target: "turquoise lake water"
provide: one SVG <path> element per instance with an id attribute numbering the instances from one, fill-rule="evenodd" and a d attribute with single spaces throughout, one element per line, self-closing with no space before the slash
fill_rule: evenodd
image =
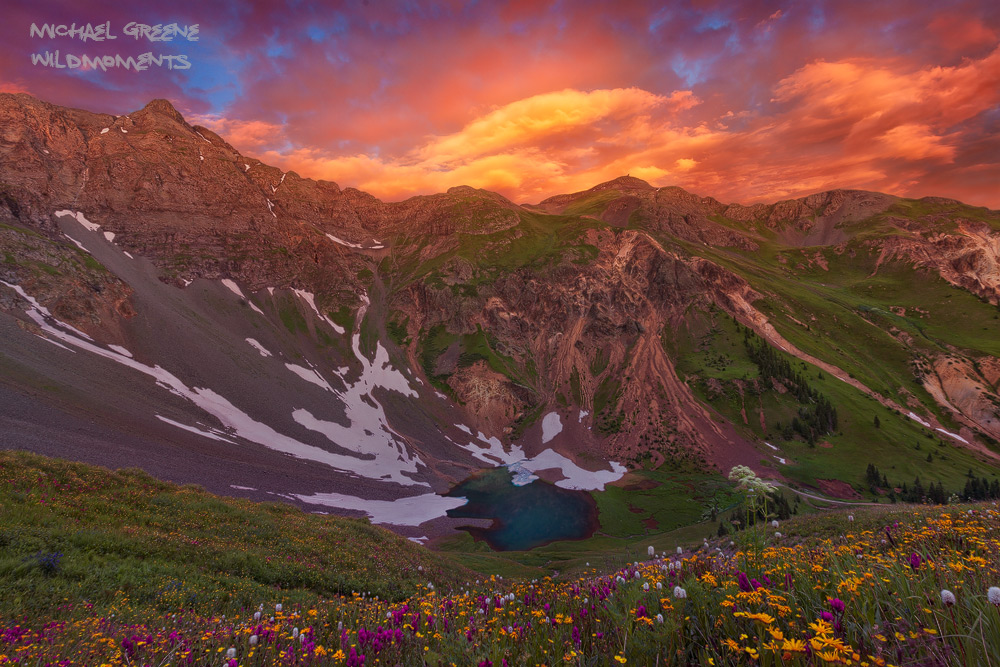
<path id="1" fill-rule="evenodd" d="M 597 505 L 592 496 L 587 492 L 563 489 L 545 481 L 537 480 L 522 486 L 514 486 L 512 473 L 506 468 L 495 468 L 478 473 L 460 483 L 445 495 L 451 497 L 464 497 L 468 499 L 467 505 L 447 511 L 448 517 L 492 519 L 494 523 L 488 528 L 465 527 L 477 539 L 482 539 L 496 551 L 526 550 L 555 541 L 584 539 L 590 537 L 599 526 Z"/>

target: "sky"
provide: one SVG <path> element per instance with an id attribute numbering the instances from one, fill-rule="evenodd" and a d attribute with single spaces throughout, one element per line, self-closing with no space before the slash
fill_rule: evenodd
<path id="1" fill-rule="evenodd" d="M 465 185 L 495 190 L 519 203 L 533 203 L 630 173 L 658 186 L 674 185 L 727 202 L 769 202 L 836 188 L 860 188 L 911 197 L 944 196 L 1000 210 L 1000 4 L 992 0 L 887 0 L 687 2 L 490 1 L 215 2 L 176 0 L 153 9 L 116 2 L 6 0 L 0 25 L 0 92 L 26 92 L 52 103 L 120 115 L 140 108 L 153 98 L 167 98 L 192 123 L 212 128 L 244 154 L 306 177 L 327 179 L 393 201 Z M 58 50 L 63 65 L 73 56 L 156 56 L 148 69 L 46 66 L 31 59 Z M 31 34 L 31 26 L 47 24 L 105 25 L 113 41 Z M 128 24 L 197 26 L 197 34 L 153 41 Z"/>

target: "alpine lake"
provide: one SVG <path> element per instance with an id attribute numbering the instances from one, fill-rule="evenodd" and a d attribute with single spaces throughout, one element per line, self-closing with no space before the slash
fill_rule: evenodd
<path id="1" fill-rule="evenodd" d="M 587 539 L 599 528 L 597 503 L 589 492 L 564 489 L 538 478 L 524 484 L 507 466 L 480 471 L 461 482 L 444 495 L 448 497 L 465 497 L 468 501 L 465 505 L 448 511 L 447 516 L 455 518 L 470 518 L 493 520 L 492 526 L 485 528 L 469 526 L 462 527 L 477 540 L 483 540 L 495 551 L 524 551 L 556 541 Z"/>

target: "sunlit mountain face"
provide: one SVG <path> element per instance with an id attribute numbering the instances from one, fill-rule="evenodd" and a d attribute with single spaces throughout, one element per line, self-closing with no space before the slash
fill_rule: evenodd
<path id="1" fill-rule="evenodd" d="M 0 91 L 27 92 L 56 104 L 110 113 L 142 108 L 152 98 L 169 98 L 188 120 L 223 135 L 241 153 L 306 177 L 330 180 L 393 201 L 463 185 L 495 191 L 517 203 L 531 203 L 629 174 L 657 185 L 675 185 L 724 202 L 771 202 L 838 188 L 857 188 L 910 197 L 943 196 L 997 209 L 1000 144 L 1000 9 L 987 0 L 937 3 L 888 2 L 554 3 L 206 3 L 183 0 L 156 12 L 109 2 L 17 2 L 5 5 L 0 56 Z"/>
<path id="2" fill-rule="evenodd" d="M 971 469 L 993 475 L 1000 461 L 998 156 L 1000 57 L 996 3 L 644 4 L 640 3 L 232 4 L 178 2 L 162 13 L 105 4 L 15 3 L 6 10 L 0 59 L 0 444 L 113 466 L 139 465 L 166 479 L 204 484 L 211 491 L 293 502 L 313 510 L 365 515 L 414 538 L 431 538 L 470 518 L 450 490 L 499 479 L 490 508 L 539 480 L 564 500 L 626 487 L 648 492 L 660 471 L 715 477 L 736 465 L 843 498 L 877 492 L 865 480 L 869 466 L 893 490 L 934 468 L 937 492 L 962 490 Z M 576 508 L 581 536 L 598 524 L 589 500 Z"/>

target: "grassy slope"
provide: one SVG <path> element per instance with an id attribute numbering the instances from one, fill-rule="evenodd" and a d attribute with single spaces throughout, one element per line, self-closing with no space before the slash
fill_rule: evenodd
<path id="1" fill-rule="evenodd" d="M 140 473 L 108 471 L 16 453 L 0 456 L 3 540 L 0 544 L 0 663 L 107 665 L 211 664 L 216 665 L 343 664 L 353 649 L 368 656 L 362 664 L 477 664 L 481 663 L 602 665 L 633 664 L 818 664 L 815 654 L 826 651 L 826 664 L 882 664 L 903 654 L 923 664 L 982 664 L 1000 650 L 1000 619 L 985 593 L 1000 577 L 999 515 L 994 506 L 852 508 L 854 522 L 843 511 L 790 520 L 763 530 L 761 551 L 750 547 L 749 535 L 734 537 L 747 551 L 733 549 L 729 536 L 686 552 L 677 572 L 645 554 L 647 544 L 679 561 L 674 545 L 697 545 L 704 535 L 679 531 L 642 539 L 642 551 L 631 547 L 571 554 L 582 561 L 569 578 L 477 579 L 404 540 L 359 522 L 304 515 L 292 508 L 219 499 L 199 491 L 159 483 Z M 317 576 L 391 586 L 406 598 L 393 600 L 326 594 Z M 416 562 L 437 582 L 464 583 L 469 594 L 433 591 L 409 576 Z M 757 591 L 740 590 L 736 570 L 773 583 Z M 234 573 L 249 554 L 260 563 L 256 573 Z M 940 588 L 952 590 L 958 602 L 950 609 L 938 602 Z M 277 590 L 274 579 L 292 585 L 299 577 L 314 582 L 305 588 Z M 817 623 L 823 612 L 833 612 L 838 631 Z M 275 532 L 264 539 L 253 528 L 261 522 Z M 64 554 L 56 565 L 50 555 L 54 547 Z M 513 600 L 499 605 L 498 596 L 510 593 Z M 832 597 L 843 601 L 842 612 L 829 602 Z M 366 558 L 367 571 L 350 563 Z M 913 553 L 921 555 L 919 566 L 910 565 Z M 811 657 L 802 643 L 814 641 Z"/>
<path id="2" fill-rule="evenodd" d="M 833 247 L 800 248 L 785 245 L 766 227 L 759 234 L 760 249 L 749 253 L 726 247 L 693 246 L 655 231 L 664 245 L 714 260 L 746 278 L 765 297 L 755 304 L 785 338 L 807 353 L 837 366 L 878 392 L 906 406 L 914 399 L 950 429 L 958 427 L 916 380 L 911 363 L 951 349 L 973 358 L 983 354 L 1000 355 L 1000 322 L 996 309 L 928 272 L 895 260 L 876 265 L 877 252 L 869 244 L 888 237 L 912 235 L 915 220 L 921 233 L 953 231 L 953 216 L 985 221 L 996 227 L 998 220 L 979 209 L 948 203 L 902 200 L 886 213 L 843 228 L 853 238 L 841 252 Z M 773 441 L 792 464 L 779 467 L 786 478 L 809 484 L 817 478 L 845 480 L 860 490 L 864 469 L 870 461 L 885 471 L 893 484 L 911 483 L 918 474 L 925 483 L 941 481 L 949 489 L 962 487 L 966 470 L 980 467 L 977 459 L 927 429 L 828 376 L 819 381 L 819 369 L 792 360 L 796 370 L 815 380 L 814 386 L 834 402 L 840 417 L 840 429 L 825 440 L 833 447 L 808 448 L 802 442 L 779 442 L 778 433 L 760 428 L 755 396 L 746 396 L 749 424 L 743 425 L 740 398 L 733 392 L 711 401 L 696 385 L 696 393 L 753 438 Z M 606 226 L 594 218 L 613 197 L 607 191 L 577 201 L 560 216 L 524 212 L 519 227 L 489 235 L 458 234 L 458 246 L 419 265 L 404 261 L 409 276 L 460 294 L 470 294 L 501 272 L 524 268 L 543 273 L 560 261 L 589 261 L 588 248 L 577 239 L 588 228 Z M 740 337 L 724 331 L 707 336 L 703 314 L 691 313 L 678 341 L 665 341 L 683 377 L 729 380 L 757 377 L 756 367 L 746 358 Z M 428 366 L 456 340 L 464 359 L 486 358 L 493 368 L 521 384 L 533 386 L 532 370 L 519 361 L 495 354 L 487 336 L 453 336 L 441 330 L 422 331 L 419 347 Z M 774 391 L 760 396 L 769 426 L 790 421 L 800 406 Z M 457 257 L 474 265 L 474 275 L 461 285 L 444 285 L 445 265 Z M 747 226 L 720 218 L 717 223 L 743 231 Z M 762 460 L 778 466 L 770 450 L 762 450 Z M 602 385 L 594 403 L 616 387 Z M 905 307 L 905 316 L 892 312 Z M 882 427 L 873 427 L 877 415 Z M 968 325 L 954 328 L 956 320 Z"/>
<path id="3" fill-rule="evenodd" d="M 743 276 L 764 297 L 755 304 L 783 336 L 800 349 L 849 373 L 877 392 L 907 406 L 913 398 L 948 427 L 958 427 L 916 380 L 911 363 L 951 350 L 971 359 L 984 355 L 1000 356 L 1000 320 L 997 309 L 929 272 L 895 259 L 878 265 L 870 241 L 915 233 L 900 226 L 899 218 L 919 219 L 920 232 L 945 232 L 956 226 L 946 215 L 985 221 L 996 229 L 999 220 L 972 207 L 904 200 L 887 213 L 844 228 L 852 237 L 841 253 L 832 247 L 797 248 L 782 244 L 766 229 L 758 239 L 761 248 L 753 253 L 707 246 L 687 247 L 688 252 L 707 257 Z M 690 313 L 685 328 L 664 343 L 676 357 L 681 376 L 722 380 L 728 391 L 709 400 L 703 383 L 693 382 L 697 394 L 750 436 L 777 444 L 792 465 L 778 466 L 770 450 L 762 449 L 762 460 L 778 467 L 784 476 L 807 484 L 818 478 L 839 478 L 861 489 L 864 470 L 869 461 L 880 467 L 894 484 L 911 483 L 918 474 L 925 483 L 940 481 L 950 490 L 962 487 L 965 472 L 972 468 L 996 475 L 996 466 L 986 466 L 943 436 L 883 407 L 847 385 L 827 376 L 821 381 L 819 369 L 786 356 L 796 370 L 811 379 L 811 384 L 833 401 L 840 417 L 840 429 L 826 440 L 833 448 L 810 448 L 801 442 L 781 442 L 778 433 L 760 428 L 757 396 L 745 396 L 749 424 L 744 425 L 740 409 L 743 402 L 730 381 L 759 376 L 731 324 L 706 313 Z M 792 419 L 798 407 L 793 398 L 766 391 L 760 398 L 769 426 Z M 904 307 L 905 316 L 892 311 Z M 873 426 L 877 415 L 882 427 Z"/>
<path id="4" fill-rule="evenodd" d="M 821 444 L 812 448 L 800 439 L 784 440 L 776 425 L 789 423 L 800 407 L 794 397 L 767 387 L 759 396 L 747 390 L 741 398 L 733 380 L 754 380 L 759 378 L 758 368 L 748 357 L 740 334 L 730 318 L 717 312 L 690 317 L 691 328 L 682 330 L 673 344 L 678 356 L 678 371 L 684 376 L 717 379 L 725 390 L 721 392 L 707 391 L 705 381 L 692 380 L 696 395 L 744 431 L 750 438 L 769 442 L 781 449 L 777 452 L 761 447 L 761 462 L 774 467 L 788 479 L 807 484 L 817 479 L 841 479 L 863 492 L 865 468 L 871 462 L 885 472 L 892 484 L 912 483 L 918 475 L 924 484 L 941 481 L 949 491 L 960 491 L 966 481 L 965 474 L 970 468 L 996 475 L 995 467 L 986 467 L 966 450 L 952 445 L 938 434 L 903 416 L 896 414 L 849 385 L 790 355 L 782 354 L 810 385 L 828 398 L 839 412 L 838 430 L 821 439 Z M 761 428 L 759 415 L 762 406 L 768 430 Z M 741 408 L 746 405 L 747 423 L 742 422 Z M 789 464 L 780 465 L 774 455 L 784 457 Z M 934 460 L 929 463 L 926 459 L 930 452 Z M 881 426 L 874 426 L 877 415 Z"/>
<path id="5" fill-rule="evenodd" d="M 392 599 L 413 593 L 418 583 L 448 584 L 464 574 L 454 563 L 367 521 L 307 514 L 287 504 L 259 503 L 215 496 L 197 488 L 161 482 L 138 470 L 113 471 L 20 452 L 0 451 L 0 614 L 51 608 L 65 598 L 109 604 L 121 595 L 154 608 L 196 603 L 206 613 L 219 613 L 279 596 L 301 602 L 359 590 Z"/>

